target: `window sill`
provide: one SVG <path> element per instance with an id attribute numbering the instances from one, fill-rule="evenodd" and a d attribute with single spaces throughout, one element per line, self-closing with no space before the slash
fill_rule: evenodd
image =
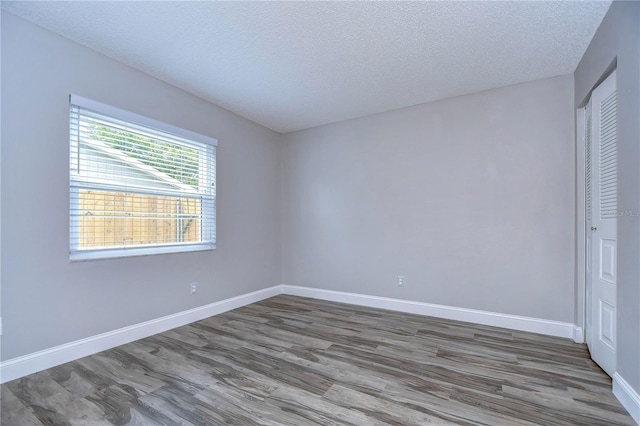
<path id="1" fill-rule="evenodd" d="M 191 252 L 213 250 L 216 248 L 215 244 L 206 243 L 206 244 L 175 245 L 167 246 L 140 247 L 124 248 L 78 251 L 70 253 L 70 262 L 106 259 L 121 258 L 162 254 L 177 253 Z"/>

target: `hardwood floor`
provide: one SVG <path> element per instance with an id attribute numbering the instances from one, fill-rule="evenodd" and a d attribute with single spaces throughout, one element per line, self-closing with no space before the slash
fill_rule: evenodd
<path id="1" fill-rule="evenodd" d="M 166 424 L 203 425 L 234 424 L 305 425 L 309 424 L 406 425 L 445 424 L 476 425 L 631 425 L 635 423 L 611 393 L 611 380 L 589 359 L 586 347 L 563 339 L 522 332 L 290 296 L 279 296 L 236 310 L 74 361 L 3 385 L 1 396 L 1 425 L 147 425 Z"/>

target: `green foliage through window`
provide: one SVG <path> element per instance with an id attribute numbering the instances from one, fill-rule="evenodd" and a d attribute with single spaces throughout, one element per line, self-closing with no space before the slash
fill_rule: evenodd
<path id="1" fill-rule="evenodd" d="M 101 125 L 93 124 L 91 131 L 93 139 L 101 141 L 135 159 L 187 185 L 198 187 L 199 159 L 199 153 L 197 149 L 181 146 L 135 133 Z"/>

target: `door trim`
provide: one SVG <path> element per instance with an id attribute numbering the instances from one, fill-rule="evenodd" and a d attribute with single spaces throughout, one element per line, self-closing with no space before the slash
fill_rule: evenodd
<path id="1" fill-rule="evenodd" d="M 574 320 L 577 327 L 581 328 L 581 338 L 579 342 L 574 336 L 575 343 L 582 343 L 586 341 L 586 271 L 587 267 L 586 250 L 586 162 L 585 120 L 587 103 L 586 105 L 576 110 L 576 220 L 575 225 L 576 247 L 576 288 L 574 310 L 575 308 Z"/>

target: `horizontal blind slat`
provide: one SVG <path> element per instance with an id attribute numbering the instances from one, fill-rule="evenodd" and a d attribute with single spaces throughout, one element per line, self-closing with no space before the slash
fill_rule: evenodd
<path id="1" fill-rule="evenodd" d="M 105 115 L 70 103 L 70 251 L 73 257 L 75 253 L 146 247 L 162 247 L 164 253 L 166 247 L 200 246 L 215 247 L 215 146 Z"/>

